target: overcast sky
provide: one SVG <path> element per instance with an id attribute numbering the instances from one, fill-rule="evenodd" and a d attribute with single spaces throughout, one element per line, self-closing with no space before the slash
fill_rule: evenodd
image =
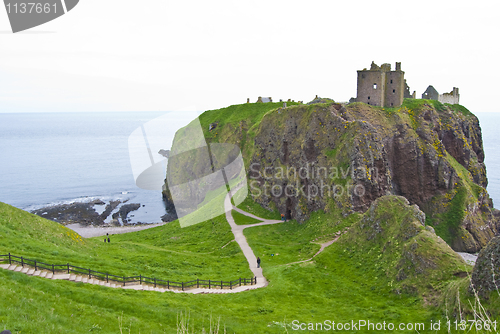
<path id="1" fill-rule="evenodd" d="M 498 95 L 496 80 L 500 77 L 498 37 L 500 26 L 498 1 L 271 1 L 254 1 L 81 0 L 73 10 L 56 20 L 21 33 L 12 34 L 5 9 L 0 8 L 0 112 L 95 111 L 178 111 L 189 110 L 202 111 L 246 102 L 247 97 L 254 101 L 260 96 L 309 101 L 317 95 L 344 102 L 356 95 L 356 71 L 370 66 L 372 60 L 379 64 L 400 62 L 411 91 L 416 90 L 418 98 L 430 83 L 441 93 L 460 87 L 460 102 L 474 112 L 500 112 L 496 99 Z"/>

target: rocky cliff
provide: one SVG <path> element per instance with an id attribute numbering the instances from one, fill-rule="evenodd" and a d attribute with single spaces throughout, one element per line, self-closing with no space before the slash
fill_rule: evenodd
<path id="1" fill-rule="evenodd" d="M 436 101 L 407 99 L 401 108 L 381 108 L 359 103 L 344 105 L 328 100 L 317 100 L 307 105 L 289 105 L 286 109 L 275 103 L 238 105 L 215 111 L 208 111 L 199 117 L 208 143 L 220 142 L 236 144 L 242 149 L 251 194 L 254 200 L 266 208 L 275 209 L 300 222 L 305 222 L 314 210 L 341 210 L 346 215 L 353 212 L 365 212 L 374 200 L 385 195 L 401 195 L 417 206 L 427 215 L 426 223 L 434 226 L 437 233 L 456 251 L 477 252 L 497 233 L 497 219 L 486 189 L 487 182 L 480 126 L 477 118 L 461 105 L 444 105 Z M 209 124 L 217 123 L 218 127 L 209 131 Z M 191 163 L 185 160 L 186 167 Z"/>

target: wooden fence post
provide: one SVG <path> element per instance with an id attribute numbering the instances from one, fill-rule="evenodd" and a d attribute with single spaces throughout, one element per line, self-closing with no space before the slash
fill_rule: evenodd
<path id="1" fill-rule="evenodd" d="M 211 289 L 211 280 L 209 280 L 209 289 Z"/>
<path id="2" fill-rule="evenodd" d="M 37 271 L 37 261 L 35 260 L 34 259 L 35 271 Z"/>
<path id="3" fill-rule="evenodd" d="M 52 264 L 52 272 L 54 276 L 55 274 L 55 266 L 56 265 Z"/>
<path id="4" fill-rule="evenodd" d="M 109 273 L 106 273 L 106 282 L 109 283 Z"/>
<path id="5" fill-rule="evenodd" d="M 197 278 L 197 288 L 199 288 L 199 278 Z"/>
<path id="6" fill-rule="evenodd" d="M 70 267 L 68 262 L 67 265 L 67 273 L 70 274 Z"/>
<path id="7" fill-rule="evenodd" d="M 239 279 L 239 286 L 241 286 L 241 276 Z"/>
<path id="8" fill-rule="evenodd" d="M 123 277 L 123 285 L 124 287 L 126 283 L 125 282 L 125 277 Z"/>
<path id="9" fill-rule="evenodd" d="M 140 283 L 142 286 L 142 273 L 140 276 Z"/>
<path id="10" fill-rule="evenodd" d="M 21 266 L 24 267 L 24 261 L 22 256 L 21 259 Z"/>
<path id="11" fill-rule="evenodd" d="M 8 254 L 9 258 L 9 265 L 13 264 L 11 262 L 11 253 Z"/>
<path id="12" fill-rule="evenodd" d="M 89 274 L 88 275 L 90 280 L 91 278 L 91 269 L 89 269 Z"/>
<path id="13" fill-rule="evenodd" d="M 181 282 L 182 290 L 183 292 L 184 290 L 184 282 Z"/>
<path id="14" fill-rule="evenodd" d="M 221 291 L 223 288 L 223 281 L 221 279 Z"/>
<path id="15" fill-rule="evenodd" d="M 156 289 L 156 278 L 154 278 L 154 286 Z"/>
<path id="16" fill-rule="evenodd" d="M 169 280 L 167 282 L 167 289 L 170 289 Z"/>

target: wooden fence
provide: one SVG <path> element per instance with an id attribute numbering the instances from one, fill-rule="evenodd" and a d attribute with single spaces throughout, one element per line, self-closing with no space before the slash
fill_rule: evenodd
<path id="1" fill-rule="evenodd" d="M 233 289 L 233 287 L 245 285 L 253 285 L 257 284 L 257 277 L 248 278 L 241 278 L 231 281 L 224 281 L 204 280 L 198 279 L 185 282 L 179 282 L 148 277 L 142 275 L 127 277 L 114 275 L 76 266 L 68 264 L 49 264 L 35 260 L 13 255 L 10 253 L 6 255 L 0 255 L 0 257 L 5 258 L 3 262 L 7 261 L 7 256 L 10 266 L 14 263 L 20 264 L 22 267 L 26 266 L 34 268 L 36 270 L 46 270 L 51 271 L 55 276 L 56 272 L 69 274 L 74 273 L 88 276 L 89 279 L 96 278 L 99 280 L 109 282 L 115 282 L 123 285 L 130 284 L 149 284 L 154 286 L 155 288 L 159 286 L 169 289 L 180 289 L 183 291 L 186 289 L 204 287 L 210 289 L 222 289 L 226 288 Z"/>

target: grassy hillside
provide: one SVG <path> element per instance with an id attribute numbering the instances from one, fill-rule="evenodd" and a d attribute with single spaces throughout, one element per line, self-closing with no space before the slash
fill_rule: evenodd
<path id="1" fill-rule="evenodd" d="M 283 322 L 288 324 L 287 330 L 291 331 L 291 321 L 297 319 L 304 322 L 325 320 L 346 321 L 360 319 L 397 322 L 425 322 L 442 317 L 442 311 L 429 307 L 423 307 L 424 301 L 419 295 L 402 291 L 398 294 L 388 283 L 391 277 L 382 277 L 373 267 L 374 261 L 360 262 L 361 250 L 353 255 L 346 248 L 354 249 L 352 242 L 359 244 L 360 238 L 352 241 L 349 232 L 309 263 L 286 264 L 310 258 L 320 247 L 312 242 L 323 242 L 331 239 L 335 231 L 342 231 L 349 227 L 354 231 L 362 218 L 357 213 L 343 220 L 340 212 L 325 213 L 317 212 L 311 219 L 310 224 L 299 224 L 293 221 L 282 224 L 252 228 L 245 231 L 250 244 L 261 257 L 264 272 L 270 283 L 266 288 L 231 295 L 196 295 L 122 290 L 65 281 L 56 281 L 0 270 L 0 328 L 6 327 L 16 333 L 60 332 L 85 333 L 92 331 L 100 333 L 119 333 L 120 322 L 125 333 L 131 327 L 131 333 L 172 333 L 177 331 L 177 318 L 181 312 L 188 312 L 196 333 L 200 333 L 202 327 L 208 329 L 210 316 L 220 320 L 226 327 L 228 333 L 284 333 Z M 196 233 L 187 233 L 189 228 L 180 229 L 174 224 L 134 233 L 113 236 L 112 244 L 122 250 L 128 248 L 126 255 L 114 258 L 118 249 L 103 250 L 100 240 L 88 239 L 83 243 L 68 241 L 65 251 L 51 257 L 55 262 L 66 261 L 66 255 L 71 255 L 73 261 L 85 259 L 117 268 L 137 267 L 139 262 L 155 257 L 162 252 L 175 252 L 184 257 L 172 256 L 172 260 L 187 270 L 203 273 L 213 271 L 215 266 L 228 273 L 237 271 L 238 263 L 228 262 L 221 252 L 211 261 L 211 256 L 223 242 L 215 238 L 204 239 L 210 234 L 223 233 L 223 217 L 219 217 L 222 224 L 198 224 Z M 30 225 L 61 229 L 57 224 L 22 212 L 3 204 L 1 214 L 2 237 L 15 229 L 19 235 L 32 229 Z M 14 237 L 11 245 L 19 244 L 18 253 L 28 248 L 33 240 Z M 50 242 L 40 241 L 40 248 L 50 249 Z M 184 255 L 192 253 L 191 263 L 187 265 Z M 22 218 L 26 223 L 19 225 L 14 217 Z M 74 255 L 74 247 L 79 247 L 80 256 Z M 155 270 L 144 265 L 144 270 Z M 435 282 L 433 276 L 429 284 Z"/>
<path id="2" fill-rule="evenodd" d="M 472 268 L 440 238 L 430 229 L 426 229 L 424 225 L 425 216 L 418 208 L 410 205 L 404 197 L 389 196 L 377 199 L 372 205 L 370 209 L 358 223 L 354 224 L 344 238 L 339 242 L 339 246 L 344 246 L 344 257 L 349 257 L 361 263 L 372 264 L 366 269 L 368 273 L 387 283 L 395 292 L 406 291 L 413 294 L 425 295 L 430 291 L 439 290 L 438 285 L 466 275 Z"/>
<path id="3" fill-rule="evenodd" d="M 231 243 L 225 247 L 234 237 L 225 219 L 221 216 L 197 225 L 181 229 L 177 221 L 160 227 L 129 234 L 120 234 L 111 236 L 111 243 L 104 243 L 102 237 L 83 239 L 71 230 L 59 224 L 22 211 L 6 204 L 0 203 L 0 254 L 10 253 L 48 263 L 65 263 L 117 275 L 132 276 L 141 274 L 145 276 L 164 279 L 185 281 L 195 279 L 231 280 L 240 277 L 252 277 L 252 273 L 248 268 L 246 260 L 236 243 Z"/>
<path id="4" fill-rule="evenodd" d="M 258 220 L 242 214 L 234 210 L 233 209 L 231 213 L 234 220 L 237 225 L 241 225 L 254 224 L 262 222 L 261 220 Z"/>
<path id="5" fill-rule="evenodd" d="M 467 292 L 467 273 L 471 270 L 425 222 L 422 213 L 399 196 L 380 196 L 364 214 L 353 210 L 345 195 L 340 202 L 330 198 L 310 211 L 305 201 L 298 202 L 305 221 L 292 220 L 282 224 L 247 228 L 244 233 L 256 256 L 261 257 L 264 274 L 270 283 L 267 287 L 242 293 L 222 295 L 197 295 L 124 290 L 64 281 L 56 281 L 0 270 L 0 329 L 9 329 L 16 333 L 89 333 L 176 333 L 180 317 L 190 323 L 191 332 L 199 333 L 210 327 L 210 319 L 219 319 L 227 333 L 292 333 L 291 321 L 308 322 L 365 320 L 373 322 L 424 323 L 427 327 L 433 321 L 460 318 L 458 295 L 464 304 L 474 300 Z M 68 263 L 121 275 L 144 275 L 175 280 L 208 279 L 230 279 L 252 275 L 223 215 L 182 229 L 177 220 L 164 226 L 138 232 L 111 236 L 111 244 L 103 243 L 101 238 L 84 239 L 63 226 L 0 203 L 0 254 L 8 252 L 51 263 Z M 338 106 L 331 102 L 307 106 L 290 103 L 286 113 L 279 109 L 282 103 L 244 104 L 206 112 L 199 118 L 208 142 L 236 143 L 242 148 L 247 166 L 256 155 L 263 164 L 274 156 L 270 145 L 266 153 L 254 141 L 265 131 L 280 131 L 290 115 L 298 118 L 297 128 L 315 130 L 320 157 L 336 166 L 349 167 L 347 149 L 355 140 L 361 152 L 359 158 L 369 160 L 377 145 L 383 146 L 373 132 L 379 124 L 382 132 L 396 130 L 396 124 L 402 120 L 413 132 L 406 138 L 417 143 L 417 131 L 421 126 L 428 101 L 408 101 L 399 109 L 373 108 L 359 103 L 347 107 L 350 114 L 365 117 L 363 121 L 340 121 L 335 115 Z M 428 222 L 435 225 L 437 233 L 450 243 L 460 235 L 460 223 L 465 208 L 485 197 L 470 170 L 474 170 L 474 163 L 465 168 L 452 157 L 443 154 L 439 158 L 457 174 L 457 181 L 450 191 L 437 196 L 429 210 L 435 214 Z M 283 203 L 269 200 L 258 204 L 249 197 L 238 207 L 263 218 L 279 219 Z M 432 104 L 432 113 L 459 113 L 461 117 L 473 117 L 462 108 Z M 300 262 L 311 258 L 320 248 L 320 244 L 332 240 L 338 232 L 344 234 L 311 261 Z M 492 297 L 485 305 L 498 318 L 498 298 Z M 232 211 L 237 223 L 246 224 L 257 222 Z M 463 316 L 473 317 L 475 308 L 472 303 Z M 367 127 L 366 122 L 375 124 L 362 137 L 359 132 Z M 444 153 L 437 144 L 424 150 Z M 259 140 L 276 145 L 271 136 Z M 208 124 L 219 122 L 214 130 L 208 131 Z M 314 145 L 300 150 L 310 152 L 316 149 Z M 330 120 L 335 132 L 324 126 Z M 210 197 L 200 204 L 210 207 Z M 330 142 L 340 144 L 327 148 Z"/>

